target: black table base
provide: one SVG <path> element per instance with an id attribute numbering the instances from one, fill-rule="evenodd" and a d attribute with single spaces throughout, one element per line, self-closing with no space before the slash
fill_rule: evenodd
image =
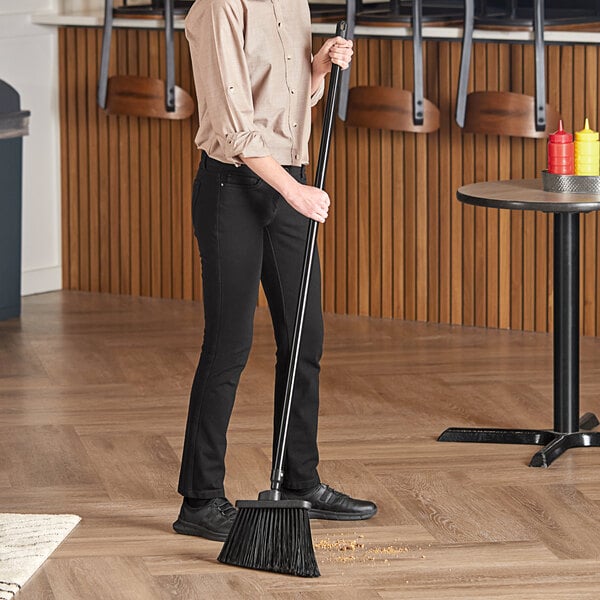
<path id="1" fill-rule="evenodd" d="M 526 430 L 471 428 L 449 428 L 440 435 L 438 441 L 541 445 L 545 446 L 532 457 L 529 467 L 547 467 L 568 449 L 579 447 L 600 447 L 600 432 L 589 432 L 600 424 L 595 414 L 586 412 L 580 419 L 579 412 L 579 224 L 580 216 L 578 212 L 555 212 L 554 217 L 554 355 L 554 430 Z"/>
<path id="2" fill-rule="evenodd" d="M 586 412 L 579 421 L 579 431 L 572 433 L 564 433 L 548 430 L 476 428 L 448 428 L 439 436 L 438 441 L 447 442 L 461 442 L 511 444 L 540 445 L 544 447 L 534 454 L 529 464 L 532 467 L 547 467 L 557 458 L 570 448 L 583 447 L 600 447 L 600 432 L 589 432 L 600 424 L 595 414 Z"/>

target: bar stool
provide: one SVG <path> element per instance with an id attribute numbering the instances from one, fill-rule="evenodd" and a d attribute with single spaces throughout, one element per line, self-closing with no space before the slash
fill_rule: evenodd
<path id="1" fill-rule="evenodd" d="M 345 70 L 342 82 L 339 115 L 348 126 L 378 128 L 399 131 L 430 133 L 439 129 L 440 115 L 438 107 L 424 97 L 423 85 L 422 23 L 423 11 L 423 0 L 413 0 L 411 8 L 412 36 L 413 46 L 413 92 L 388 86 L 359 86 L 349 89 L 349 73 Z M 356 11 L 357 4 L 349 1 L 347 17 L 351 34 L 358 19 Z M 400 8 L 401 3 L 395 0 L 391 4 L 392 9 Z M 376 14 L 368 12 L 362 14 L 361 19 L 366 15 Z M 392 22 L 386 18 L 384 22 L 388 25 Z M 373 25 L 376 20 L 368 22 Z"/>
<path id="2" fill-rule="evenodd" d="M 530 29 L 533 18 L 534 7 L 522 0 L 505 0 L 502 7 L 499 2 L 495 2 L 490 6 L 489 0 L 477 0 L 475 19 L 477 26 L 482 28 L 487 26 L 495 28 L 504 28 L 509 23 L 510 28 L 521 27 Z M 573 2 L 564 2 L 562 6 L 544 6 L 544 27 L 561 27 L 576 24 L 598 21 L 600 17 L 600 3 L 596 0 L 587 0 L 584 7 L 584 1 L 580 0 L 576 6 Z"/>
<path id="3" fill-rule="evenodd" d="M 413 18 L 413 8 L 414 2 L 410 0 L 392 0 L 383 4 L 366 4 L 362 2 L 357 2 L 357 22 L 364 25 L 395 26 L 410 23 Z M 463 14 L 463 8 L 457 0 L 446 0 L 446 2 L 421 0 L 421 16 L 422 22 L 430 26 L 441 25 L 448 25 L 461 22 Z"/>
<path id="4" fill-rule="evenodd" d="M 465 16 L 461 60 L 456 107 L 456 123 L 467 132 L 503 135 L 532 138 L 546 137 L 549 132 L 556 130 L 560 116 L 552 106 L 546 104 L 544 46 L 544 0 L 534 0 L 534 12 L 533 27 L 535 39 L 535 68 L 536 78 L 535 97 L 511 92 L 488 91 L 467 93 L 474 25 L 474 0 L 465 0 Z"/>
<path id="5" fill-rule="evenodd" d="M 346 13 L 346 8 L 345 4 L 321 2 L 311 2 L 309 5 L 312 22 L 334 22 L 345 17 Z"/>
<path id="6" fill-rule="evenodd" d="M 117 114 L 141 117 L 148 117 L 170 119 L 188 119 L 193 113 L 196 105 L 189 93 L 175 84 L 174 32 L 173 21 L 174 14 L 186 14 L 193 2 L 186 0 L 154 0 L 148 5 L 129 5 L 126 0 L 123 6 L 114 7 L 114 0 L 105 0 L 105 17 L 104 21 L 100 71 L 97 96 L 98 105 L 109 114 Z M 112 39 L 113 21 L 114 17 L 133 17 L 160 18 L 164 19 L 166 58 L 166 81 L 149 77 L 116 75 L 109 78 L 108 74 Z"/>

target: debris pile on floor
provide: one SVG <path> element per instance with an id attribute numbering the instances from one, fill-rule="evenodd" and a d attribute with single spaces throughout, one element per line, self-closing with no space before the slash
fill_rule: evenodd
<path id="1" fill-rule="evenodd" d="M 344 535 L 340 537 L 335 534 L 326 534 L 326 538 L 319 539 L 314 544 L 314 548 L 320 555 L 319 560 L 344 563 L 361 562 L 381 562 L 389 564 L 389 559 L 396 559 L 409 555 L 413 558 L 412 551 L 422 551 L 421 547 L 412 549 L 407 546 L 394 545 L 382 546 L 371 545 L 365 542 L 364 535 L 359 535 L 353 538 Z M 419 558 L 424 559 L 425 555 L 418 553 Z"/>

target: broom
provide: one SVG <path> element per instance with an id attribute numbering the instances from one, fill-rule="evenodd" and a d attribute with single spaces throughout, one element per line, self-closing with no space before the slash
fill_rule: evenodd
<path id="1" fill-rule="evenodd" d="M 281 500 L 281 490 L 283 481 L 283 464 L 292 399 L 311 270 L 318 226 L 318 222 L 311 219 L 309 223 L 298 303 L 295 320 L 282 416 L 272 473 L 270 489 L 260 493 L 256 501 L 237 501 L 238 514 L 218 558 L 221 563 L 254 569 L 307 577 L 316 577 L 320 575 L 313 548 L 309 517 L 310 503 L 302 500 Z M 315 186 L 323 190 L 331 137 L 340 71 L 340 67 L 333 64 L 331 73 L 315 180 Z M 346 22 L 340 21 L 337 25 L 336 35 L 345 38 L 347 33 Z"/>

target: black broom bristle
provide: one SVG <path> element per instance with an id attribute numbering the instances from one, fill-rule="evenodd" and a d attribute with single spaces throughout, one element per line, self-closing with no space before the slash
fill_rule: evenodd
<path id="1" fill-rule="evenodd" d="M 304 577 L 316 577 L 320 575 L 313 548 L 308 510 L 310 506 L 307 502 L 292 500 L 264 501 L 237 501 L 238 513 L 232 528 L 218 558 L 220 562 L 236 566 Z"/>

